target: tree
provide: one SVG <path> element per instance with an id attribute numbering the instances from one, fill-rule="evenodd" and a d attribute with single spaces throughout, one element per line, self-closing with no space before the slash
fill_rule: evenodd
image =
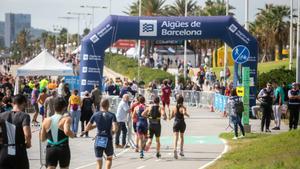
<path id="1" fill-rule="evenodd" d="M 262 49 L 263 55 L 262 61 L 269 60 L 274 60 L 275 52 L 276 51 L 275 47 L 277 47 L 279 55 L 279 57 L 282 57 L 282 54 L 283 46 L 287 44 L 288 38 L 289 28 L 289 24 L 287 20 L 290 12 L 289 7 L 281 5 L 266 4 L 264 9 L 259 9 L 259 13 L 258 11 L 255 21 L 251 24 L 250 25 L 250 31 L 254 34 L 255 34 L 258 39 L 259 40 L 261 49 Z"/>
<path id="2" fill-rule="evenodd" d="M 141 11 L 143 16 L 158 16 L 163 15 L 164 11 L 164 5 L 166 0 L 141 0 L 142 5 L 141 3 L 142 8 Z M 127 9 L 127 11 L 122 11 L 126 14 L 132 16 L 138 16 L 139 14 L 139 5 L 138 1 L 134 1 Z"/>
<path id="3" fill-rule="evenodd" d="M 223 0 L 207 0 L 205 3 L 205 8 L 204 6 L 203 11 L 204 15 L 209 16 L 221 16 L 226 15 L 226 2 Z M 234 15 L 234 13 L 230 12 L 231 10 L 236 9 L 233 6 L 229 5 L 229 15 Z"/>
<path id="4" fill-rule="evenodd" d="M 168 8 L 168 15 L 175 16 L 185 16 L 185 1 L 187 0 L 177 0 L 173 3 L 175 4 L 170 5 L 166 8 Z M 197 2 L 193 0 L 188 0 L 187 5 L 187 15 L 194 15 L 194 13 L 195 9 L 199 6 L 197 6 Z"/>
<path id="5" fill-rule="evenodd" d="M 89 34 L 90 33 L 90 29 L 89 28 L 85 28 L 83 32 L 83 36 L 82 34 L 83 37 Z"/>

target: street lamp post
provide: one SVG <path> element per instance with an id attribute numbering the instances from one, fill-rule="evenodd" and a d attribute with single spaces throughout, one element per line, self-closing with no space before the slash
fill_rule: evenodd
<path id="1" fill-rule="evenodd" d="M 300 41 L 300 0 L 298 0 L 298 11 L 297 26 L 297 47 L 296 45 L 297 51 L 297 52 L 296 56 L 297 54 L 296 58 L 297 56 L 296 64 L 296 82 L 299 83 L 300 81 L 300 72 L 299 74 L 300 68 L 300 45 L 299 47 L 300 43 L 299 45 Z"/>
<path id="2" fill-rule="evenodd" d="M 227 67 L 228 53 L 228 47 L 226 43 L 224 43 L 224 68 L 223 72 L 224 80 L 224 87 L 226 84 L 226 75 Z M 226 0 L 226 15 L 228 15 L 229 11 L 229 0 Z"/>
<path id="3" fill-rule="evenodd" d="M 69 27 L 69 20 L 74 19 L 76 19 L 76 17 L 60 17 L 58 18 L 67 20 L 67 44 L 69 43 L 69 29 L 68 31 Z M 66 53 L 67 53 L 69 48 L 68 45 L 66 46 L 65 50 L 66 49 L 65 53 L 65 57 L 66 57 Z"/>
<path id="4" fill-rule="evenodd" d="M 57 25 L 53 25 L 53 29 L 55 34 L 55 53 L 57 53 L 57 32 L 58 34 L 61 30 L 61 26 Z"/>
<path id="5" fill-rule="evenodd" d="M 137 80 L 139 83 L 140 79 L 140 68 L 141 64 L 140 66 L 141 52 L 141 41 L 139 38 L 138 43 L 138 50 L 137 48 L 138 56 L 138 78 Z M 139 6 L 139 18 L 141 15 L 141 11 L 142 13 L 141 9 L 142 11 L 142 0 L 138 0 Z"/>
<path id="6" fill-rule="evenodd" d="M 80 16 L 88 15 L 92 15 L 89 13 L 85 13 L 71 12 L 67 12 L 67 14 L 74 15 L 76 15 L 77 16 L 78 28 L 77 45 L 79 46 L 80 42 Z"/>
<path id="7" fill-rule="evenodd" d="M 292 69 L 293 57 L 293 0 L 290 0 L 290 41 L 289 58 L 290 56 L 289 63 L 289 67 L 290 71 Z"/>
<path id="8" fill-rule="evenodd" d="M 94 10 L 97 8 L 103 9 L 107 9 L 107 6 L 95 6 L 83 5 L 79 7 L 84 8 L 88 8 L 92 9 L 92 30 L 94 27 Z"/>
<path id="9" fill-rule="evenodd" d="M 187 46 L 187 42 L 188 41 L 184 40 L 184 80 L 186 80 L 187 76 L 187 48 L 186 50 Z M 185 17 L 187 17 L 187 10 L 188 0 L 185 0 L 185 15 L 184 13 Z"/>

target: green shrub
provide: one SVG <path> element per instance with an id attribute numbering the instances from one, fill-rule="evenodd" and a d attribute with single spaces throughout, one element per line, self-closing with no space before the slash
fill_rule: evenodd
<path id="1" fill-rule="evenodd" d="M 137 79 L 138 77 L 138 64 L 136 59 L 130 58 L 125 57 L 125 56 L 113 54 L 106 54 L 105 59 L 105 66 L 121 74 L 130 78 L 131 79 Z M 169 73 L 162 70 L 149 68 L 147 67 L 141 66 L 140 69 L 140 81 L 145 81 L 146 85 L 154 80 L 161 82 L 165 79 L 170 79 L 174 81 L 175 77 Z"/>
<path id="2" fill-rule="evenodd" d="M 262 74 L 258 75 L 258 89 L 261 89 L 265 87 L 267 82 L 270 81 L 275 81 L 279 84 L 283 84 L 281 83 L 286 82 L 288 84 L 294 82 L 296 77 L 296 73 L 295 69 L 291 70 L 288 70 L 283 67 L 282 67 L 278 69 L 274 69 L 269 72 L 265 73 L 260 73 Z"/>

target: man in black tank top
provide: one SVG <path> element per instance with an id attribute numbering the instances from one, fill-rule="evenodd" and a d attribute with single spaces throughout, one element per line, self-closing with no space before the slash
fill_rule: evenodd
<path id="1" fill-rule="evenodd" d="M 157 152 L 156 153 L 156 157 L 159 158 L 161 157 L 160 150 L 160 143 L 161 129 L 161 125 L 160 121 L 162 116 L 165 121 L 167 119 L 166 114 L 161 109 L 159 105 L 160 101 L 159 97 L 155 97 L 153 101 L 154 103 L 155 104 L 145 110 L 142 114 L 143 116 L 148 118 L 149 120 L 149 135 L 148 140 L 146 144 L 145 150 L 147 151 L 149 150 L 152 143 L 152 140 L 155 134 L 156 140 L 156 148 Z"/>

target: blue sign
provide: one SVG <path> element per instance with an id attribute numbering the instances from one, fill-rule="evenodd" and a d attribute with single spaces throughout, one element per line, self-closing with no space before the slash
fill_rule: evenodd
<path id="1" fill-rule="evenodd" d="M 79 90 L 80 88 L 80 83 L 79 76 L 66 76 L 64 77 L 65 83 L 68 83 L 69 84 L 69 88 L 71 91 L 75 89 Z"/>
<path id="2" fill-rule="evenodd" d="M 248 48 L 246 46 L 242 45 L 240 45 L 236 46 L 232 51 L 232 54 L 233 60 L 237 63 L 241 64 L 247 62 L 249 57 L 250 57 L 250 52 Z"/>

